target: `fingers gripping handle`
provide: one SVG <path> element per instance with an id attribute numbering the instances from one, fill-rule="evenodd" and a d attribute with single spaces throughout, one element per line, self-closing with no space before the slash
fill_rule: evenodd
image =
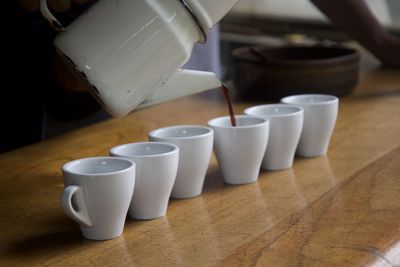
<path id="1" fill-rule="evenodd" d="M 47 0 L 40 0 L 40 11 L 42 15 L 49 23 L 55 30 L 59 32 L 64 31 L 65 28 L 62 25 L 53 15 L 50 11 L 47 4 Z"/>
<path id="2" fill-rule="evenodd" d="M 82 189 L 80 186 L 70 185 L 65 188 L 61 196 L 61 205 L 66 214 L 72 219 L 81 225 L 88 227 L 91 227 L 92 225 L 87 209 Z M 72 204 L 72 200 L 73 196 L 75 196 L 74 200 L 78 210 L 75 209 Z"/>

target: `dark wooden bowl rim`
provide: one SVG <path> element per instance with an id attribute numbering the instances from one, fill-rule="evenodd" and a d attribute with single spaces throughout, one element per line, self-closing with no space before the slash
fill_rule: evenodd
<path id="1" fill-rule="evenodd" d="M 238 60 L 249 63 L 268 66 L 268 65 L 293 67 L 294 66 L 300 67 L 303 66 L 326 66 L 351 63 L 352 62 L 356 63 L 360 58 L 359 52 L 355 49 L 343 46 L 329 46 L 315 45 L 311 46 L 297 45 L 288 45 L 286 46 L 275 47 L 261 46 L 249 46 L 238 48 L 232 51 L 233 57 Z"/>

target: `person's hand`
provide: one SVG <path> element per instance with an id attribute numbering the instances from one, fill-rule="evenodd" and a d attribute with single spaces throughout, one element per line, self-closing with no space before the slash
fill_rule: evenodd
<path id="1" fill-rule="evenodd" d="M 49 7 L 53 10 L 57 12 L 64 12 L 70 9 L 72 3 L 77 4 L 85 4 L 91 0 L 47 0 Z M 28 12 L 35 12 L 39 10 L 40 0 L 17 0 L 19 4 L 22 8 Z"/>
<path id="2" fill-rule="evenodd" d="M 400 38 L 398 38 L 392 35 L 388 35 L 386 38 L 382 38 L 379 48 L 377 50 L 377 56 L 380 60 L 384 66 L 395 68 L 400 68 Z"/>
<path id="3" fill-rule="evenodd" d="M 62 60 L 58 54 L 54 57 L 53 64 L 53 74 L 57 82 L 67 91 L 72 93 L 73 92 L 77 93 L 78 92 L 88 92 L 89 88 L 87 84 L 85 83 L 79 78 L 77 73 L 68 66 L 67 67 L 67 63 Z"/>
<path id="4" fill-rule="evenodd" d="M 62 61 L 58 54 L 53 58 L 53 74 L 58 83 L 66 90 L 70 92 L 84 92 L 88 91 L 88 86 L 78 78 L 75 72 L 68 67 L 64 61 Z M 49 7 L 53 10 L 57 12 L 67 12 L 71 7 L 72 3 L 82 5 L 93 0 L 47 0 Z M 40 7 L 40 0 L 17 0 L 19 4 L 25 11 L 30 13 L 37 12 Z"/>

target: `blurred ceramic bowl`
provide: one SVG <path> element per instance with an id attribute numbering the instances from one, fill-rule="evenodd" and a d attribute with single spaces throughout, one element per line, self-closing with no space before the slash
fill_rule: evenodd
<path id="1" fill-rule="evenodd" d="M 288 45 L 286 46 L 273 47 L 261 46 L 250 46 L 238 48 L 232 51 L 234 62 L 234 75 L 233 79 L 235 88 L 238 96 L 246 99 L 259 100 L 277 100 L 285 96 L 303 93 L 310 93 L 329 94 L 339 96 L 350 94 L 357 84 L 359 79 L 359 69 L 360 55 L 358 51 L 354 49 L 342 46 L 328 46 L 316 45 L 310 46 Z"/>

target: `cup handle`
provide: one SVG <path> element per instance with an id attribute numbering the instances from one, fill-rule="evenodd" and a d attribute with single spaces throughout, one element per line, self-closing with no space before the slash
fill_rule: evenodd
<path id="1" fill-rule="evenodd" d="M 61 23 L 55 18 L 48 8 L 47 4 L 47 0 L 40 0 L 40 11 L 42 15 L 49 23 L 51 27 L 52 27 L 58 32 L 64 31 L 65 29 Z"/>
<path id="2" fill-rule="evenodd" d="M 82 225 L 87 227 L 91 227 L 92 225 L 87 209 L 82 189 L 80 186 L 70 185 L 65 188 L 61 196 L 61 205 L 66 214 L 72 219 L 78 223 Z M 77 211 L 72 204 L 72 198 L 75 194 L 75 203 L 78 209 Z"/>

